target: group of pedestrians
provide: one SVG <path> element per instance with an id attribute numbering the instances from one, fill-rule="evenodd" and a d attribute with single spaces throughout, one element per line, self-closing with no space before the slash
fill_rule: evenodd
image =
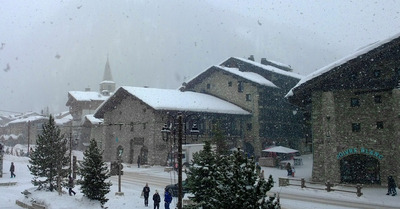
<path id="1" fill-rule="evenodd" d="M 165 209 L 169 209 L 170 204 L 172 201 L 172 197 L 168 190 L 166 189 L 165 188 L 164 199 L 164 205 Z M 143 187 L 142 193 L 144 197 L 144 203 L 147 208 L 148 206 L 148 200 L 150 192 L 150 188 L 148 185 L 148 183 L 147 182 L 144 188 Z M 154 209 L 159 209 L 161 198 L 157 190 L 155 190 L 155 193 L 154 193 L 152 198 L 154 203 Z"/>

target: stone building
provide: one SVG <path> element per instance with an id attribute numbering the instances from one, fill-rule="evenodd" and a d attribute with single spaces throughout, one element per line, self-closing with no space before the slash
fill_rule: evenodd
<path id="1" fill-rule="evenodd" d="M 242 122 L 245 124 L 241 138 L 243 140 L 239 143 L 247 153 L 257 156 L 261 156 L 263 149 L 274 144 L 288 146 L 303 151 L 307 151 L 304 146 L 306 141 L 305 129 L 303 120 L 304 116 L 301 110 L 297 107 L 289 103 L 285 97 L 288 91 L 299 82 L 302 76 L 291 72 L 290 67 L 282 64 L 267 60 L 264 58 L 261 60 L 263 64 L 254 62 L 252 58 L 246 59 L 231 57 L 217 66 L 212 66 L 188 82 L 183 85 L 182 90 L 200 92 L 214 96 L 237 105 L 251 113 L 251 117 Z"/>
<path id="2" fill-rule="evenodd" d="M 36 113 L 31 112 L 24 115 L 9 122 L 2 127 L 3 131 L 2 135 L 0 137 L 0 141 L 6 146 L 14 146 L 17 144 L 31 145 L 36 144 L 36 139 L 39 134 L 41 134 L 42 129 L 42 125 L 48 121 L 49 119 Z"/>
<path id="3" fill-rule="evenodd" d="M 77 145 L 76 148 L 80 150 L 85 150 L 85 143 L 87 146 L 91 137 L 87 135 L 82 135 L 82 124 L 84 123 L 86 115 L 94 115 L 95 111 L 103 102 L 109 98 L 111 94 L 115 91 L 116 85 L 112 78 L 111 70 L 108 58 L 104 70 L 103 82 L 100 82 L 100 87 L 98 92 L 92 91 L 88 88 L 84 91 L 68 91 L 68 100 L 66 104 L 69 108 L 69 112 L 72 116 L 73 119 L 71 125 L 72 127 L 71 132 L 71 137 L 76 140 Z"/>
<path id="4" fill-rule="evenodd" d="M 173 150 L 173 140 L 163 141 L 161 130 L 166 124 L 169 127 L 174 127 L 175 122 L 173 116 L 182 111 L 184 115 L 184 125 L 183 132 L 186 144 L 196 142 L 195 139 L 190 137 L 190 133 L 191 127 L 198 127 L 200 137 L 199 141 L 210 138 L 212 133 L 212 125 L 217 119 L 221 119 L 222 123 L 226 124 L 235 130 L 241 130 L 243 118 L 249 117 L 250 113 L 236 105 L 206 94 L 191 92 L 182 92 L 178 90 L 156 89 L 150 88 L 128 87 L 120 87 L 110 98 L 99 107 L 94 115 L 95 118 L 103 119 L 103 145 L 104 151 L 103 156 L 106 161 L 116 161 L 118 156 L 118 147 L 123 148 L 122 160 L 126 163 L 136 163 L 140 155 L 141 164 L 160 165 L 166 165 L 170 157 Z M 231 132 L 235 134 L 231 137 L 241 136 L 240 132 Z"/>
<path id="5" fill-rule="evenodd" d="M 312 176 L 312 180 L 320 182 L 326 181 L 346 183 L 380 184 L 386 185 L 388 176 L 392 175 L 400 182 L 400 92 L 399 88 L 400 78 L 400 33 L 393 37 L 367 46 L 350 55 L 315 72 L 301 80 L 287 95 L 290 102 L 311 111 L 312 134 L 314 157 Z"/>

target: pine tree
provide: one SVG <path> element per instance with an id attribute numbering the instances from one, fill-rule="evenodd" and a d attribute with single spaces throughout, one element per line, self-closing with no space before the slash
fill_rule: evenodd
<path id="1" fill-rule="evenodd" d="M 34 186 L 38 186 L 38 190 L 44 188 L 52 191 L 55 187 L 54 182 L 56 182 L 57 189 L 61 194 L 61 179 L 67 176 L 68 170 L 67 166 L 69 161 L 68 155 L 66 153 L 68 148 L 66 147 L 67 141 L 61 133 L 59 128 L 56 125 L 53 117 L 50 114 L 48 123 L 42 125 L 43 130 L 42 134 L 38 135 L 36 142 L 36 149 L 30 154 L 30 158 L 29 163 L 32 164 L 28 167 L 32 175 L 34 176 L 32 182 Z"/>
<path id="2" fill-rule="evenodd" d="M 100 201 L 102 207 L 108 200 L 106 197 L 110 190 L 111 182 L 104 182 L 109 177 L 107 165 L 103 162 L 102 153 L 98 147 L 96 141 L 92 139 L 89 147 L 84 153 L 83 161 L 81 165 L 82 166 L 79 170 L 80 175 L 83 179 L 81 182 L 81 190 L 84 195 L 90 199 Z"/>
<path id="3" fill-rule="evenodd" d="M 269 197 L 265 194 L 273 187 L 273 180 L 271 175 L 267 182 L 257 174 L 255 162 L 253 158 L 247 158 L 239 150 L 230 155 L 226 155 L 216 156 L 216 154 L 209 150 L 207 143 L 202 152 L 198 155 L 194 157 L 194 166 L 190 168 L 188 179 L 189 190 L 194 196 L 192 199 L 196 204 L 185 208 L 197 208 L 201 207 L 207 209 L 227 208 L 234 209 L 250 208 L 259 209 L 277 209 L 281 207 L 274 199 L 274 197 Z"/>
<path id="4" fill-rule="evenodd" d="M 223 176 L 222 181 L 218 184 L 224 185 L 224 190 L 218 192 L 218 198 L 221 201 L 219 207 L 224 208 L 228 207 L 232 209 L 249 208 L 259 209 L 260 208 L 278 208 L 280 207 L 278 203 L 274 202 L 274 198 L 269 198 L 266 194 L 273 186 L 273 180 L 271 175 L 267 182 L 257 174 L 254 158 L 248 158 L 239 150 L 230 155 L 222 157 L 219 168 Z"/>
<path id="5" fill-rule="evenodd" d="M 212 151 L 210 142 L 205 140 L 205 144 L 203 150 L 199 152 L 194 154 L 193 159 L 193 166 L 190 167 L 187 179 L 189 191 L 195 196 L 191 199 L 197 203 L 195 208 L 201 207 L 205 209 L 212 208 L 213 203 L 214 199 L 209 198 L 215 196 L 215 190 L 210 189 L 215 186 L 216 178 L 219 174 L 216 174 L 217 170 L 215 166 L 217 161 L 216 154 Z"/>

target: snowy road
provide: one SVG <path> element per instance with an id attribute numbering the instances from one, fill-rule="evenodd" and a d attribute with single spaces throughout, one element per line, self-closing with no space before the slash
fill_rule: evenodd
<path id="1" fill-rule="evenodd" d="M 324 198 L 310 196 L 306 196 L 295 194 L 286 194 L 282 193 L 279 195 L 281 201 L 282 209 L 295 209 L 306 208 L 310 209 L 314 208 L 317 209 L 321 208 L 330 209 L 330 208 L 335 209 L 378 209 L 376 208 L 383 209 L 399 209 L 399 207 L 393 207 L 376 204 L 366 203 L 361 203 L 342 200 L 341 201 Z"/>
<path id="2" fill-rule="evenodd" d="M 367 209 L 374 209 L 378 208 L 383 209 L 394 209 L 399 207 L 393 207 L 376 204 L 358 202 L 342 200 L 339 201 L 328 197 L 320 198 L 322 197 L 317 197 L 304 193 L 304 195 L 298 194 L 299 193 L 293 194 L 284 193 L 280 192 L 280 198 L 281 204 L 283 209 L 301 209 L 305 208 L 312 209 L 318 209 L 322 208 L 327 209 L 360 209 L 358 208 Z M 155 171 L 154 173 L 150 172 L 140 172 L 130 170 L 126 171 L 122 177 L 122 185 L 125 187 L 143 187 L 147 182 L 151 188 L 158 189 L 160 192 L 166 185 L 174 183 L 177 181 L 177 174 L 173 172 L 160 174 Z M 114 184 L 118 182 L 118 176 L 110 177 Z M 183 177 L 184 180 L 187 177 Z"/>

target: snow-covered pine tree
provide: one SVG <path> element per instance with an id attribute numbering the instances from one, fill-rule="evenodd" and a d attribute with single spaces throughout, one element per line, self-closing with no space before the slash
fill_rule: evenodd
<path id="1" fill-rule="evenodd" d="M 216 199 L 214 197 L 215 195 L 216 177 L 218 177 L 216 166 L 217 162 L 216 154 L 212 151 L 210 142 L 205 140 L 205 144 L 203 150 L 199 152 L 194 154 L 193 159 L 193 166 L 189 167 L 189 172 L 187 176 L 187 185 L 189 190 L 194 196 L 190 198 L 197 204 L 190 206 L 185 206 L 185 208 L 197 208 L 201 207 L 204 209 L 213 208 Z"/>
<path id="2" fill-rule="evenodd" d="M 274 199 L 274 197 L 268 197 L 266 193 L 273 187 L 273 180 L 271 175 L 267 182 L 257 174 L 254 158 L 248 158 L 239 151 L 235 151 L 233 154 L 217 156 L 206 144 L 203 151 L 194 157 L 194 164 L 190 169 L 188 177 L 189 191 L 195 196 L 191 198 L 196 204 L 189 206 L 185 206 L 185 208 L 192 208 L 215 209 L 223 208 L 238 209 L 248 208 L 261 209 L 279 209 L 280 205 Z"/>
<path id="3" fill-rule="evenodd" d="M 59 128 L 56 125 L 53 117 L 50 114 L 49 121 L 42 126 L 43 130 L 36 140 L 36 146 L 35 150 L 30 153 L 30 158 L 29 163 L 32 164 L 28 167 L 32 175 L 34 176 L 32 182 L 34 186 L 38 186 L 38 190 L 44 188 L 52 191 L 55 187 L 54 183 L 56 182 L 57 186 L 59 192 L 61 192 L 61 179 L 67 176 L 68 172 L 67 166 L 69 162 L 69 159 L 67 154 L 67 141 L 61 133 Z"/>
<path id="4" fill-rule="evenodd" d="M 111 182 L 105 182 L 109 175 L 108 169 L 107 165 L 103 162 L 102 153 L 98 147 L 96 141 L 92 139 L 89 147 L 84 153 L 83 161 L 79 170 L 79 173 L 83 179 L 82 178 L 81 185 L 81 190 L 84 195 L 90 199 L 100 201 L 102 207 L 108 200 L 106 197 L 110 190 Z"/>
<path id="5" fill-rule="evenodd" d="M 267 182 L 257 174 L 254 158 L 248 158 L 239 150 L 232 154 L 221 158 L 219 168 L 223 177 L 221 182 L 218 183 L 225 189 L 218 192 L 218 199 L 220 199 L 220 208 L 230 208 L 232 209 L 249 208 L 259 209 L 280 208 L 280 205 L 275 201 L 273 197 L 269 197 L 265 194 L 273 187 L 273 180 L 271 175 Z"/>

